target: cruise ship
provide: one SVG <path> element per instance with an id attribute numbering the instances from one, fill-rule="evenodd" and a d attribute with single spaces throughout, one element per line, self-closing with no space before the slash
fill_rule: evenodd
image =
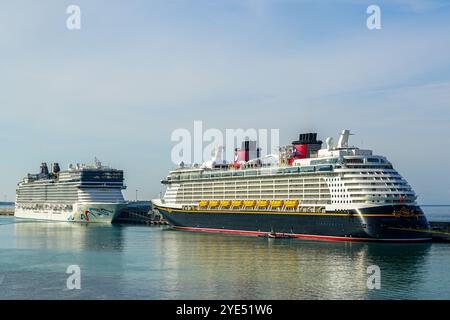
<path id="1" fill-rule="evenodd" d="M 167 188 L 161 199 L 154 199 L 153 204 L 174 228 L 182 230 L 238 234 L 259 236 L 304 238 L 324 240 L 409 242 L 430 240 L 429 225 L 425 216 L 417 202 L 417 196 L 406 180 L 394 169 L 392 164 L 386 157 L 373 154 L 372 150 L 363 149 L 349 145 L 350 130 L 343 130 L 336 145 L 331 137 L 326 139 L 326 146 L 322 149 L 322 141 L 317 140 L 317 133 L 300 134 L 299 139 L 286 146 L 280 147 L 278 154 L 261 157 L 255 141 L 243 141 L 241 149 L 236 149 L 234 163 L 227 163 L 221 159 L 221 147 L 217 147 L 215 158 L 200 165 L 189 166 L 182 164 L 161 181 Z"/>
<path id="2" fill-rule="evenodd" d="M 123 171 L 104 166 L 96 159 L 94 164 L 88 165 L 82 164 L 70 165 L 67 171 L 61 171 L 58 163 L 54 163 L 49 171 L 47 164 L 42 162 L 39 174 L 29 174 L 17 184 L 16 194 L 15 217 L 20 218 L 76 222 L 98 222 L 109 223 L 127 206 L 121 190 L 125 189 Z"/>

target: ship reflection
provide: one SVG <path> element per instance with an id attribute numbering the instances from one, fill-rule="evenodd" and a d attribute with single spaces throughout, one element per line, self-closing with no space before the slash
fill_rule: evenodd
<path id="1" fill-rule="evenodd" d="M 219 299 L 345 299 L 388 298 L 399 299 L 408 298 L 404 292 L 411 292 L 411 298 L 423 281 L 422 267 L 429 254 L 430 244 L 408 244 L 404 245 L 390 244 L 336 242 L 283 239 L 265 239 L 248 237 L 202 234 L 174 231 L 167 231 L 161 249 L 165 252 L 166 266 L 171 271 L 164 274 L 165 287 L 173 294 L 168 294 L 168 298 Z M 379 265 L 381 272 L 381 290 L 368 289 L 367 280 L 369 275 L 366 268 L 371 265 Z M 179 288 L 183 288 L 182 292 L 191 292 L 191 295 L 181 294 Z"/>
<path id="2" fill-rule="evenodd" d="M 201 299 L 415 299 L 427 280 L 426 267 L 430 260 L 430 249 L 433 244 L 386 244 L 316 241 L 293 239 L 271 239 L 175 231 L 170 229 L 92 224 L 85 225 L 70 223 L 17 221 L 14 225 L 8 246 L 14 249 L 14 261 L 0 267 L 0 272 L 7 274 L 6 285 L 24 287 L 20 289 L 11 289 L 8 296 L 26 297 L 82 299 L 91 298 Z M 83 272 L 83 291 L 64 291 L 67 276 L 65 270 L 70 264 L 79 264 Z M 381 290 L 367 288 L 367 268 L 372 265 L 380 266 L 381 273 Z"/>
<path id="3" fill-rule="evenodd" d="M 124 292 L 122 284 L 124 266 L 123 255 L 124 241 L 123 230 L 120 226 L 96 224 L 84 224 L 60 222 L 30 221 L 16 221 L 12 230 L 15 252 L 13 262 L 17 264 L 15 268 L 4 269 L 7 281 L 3 295 L 8 298 L 33 299 L 102 299 L 126 297 L 128 292 Z M 81 286 L 83 290 L 68 290 L 66 282 L 68 278 L 67 268 L 72 265 L 80 266 Z"/>
<path id="4" fill-rule="evenodd" d="M 77 250 L 108 250 L 108 249 L 121 251 L 123 248 L 123 238 L 122 233 L 123 229 L 119 226 L 103 224 L 87 224 L 62 222 L 34 221 L 17 221 L 15 224 L 15 231 L 16 247 L 29 249 L 34 248 L 44 249 Z"/>

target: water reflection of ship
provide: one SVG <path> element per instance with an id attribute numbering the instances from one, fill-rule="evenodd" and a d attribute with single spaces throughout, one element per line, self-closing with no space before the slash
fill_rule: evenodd
<path id="1" fill-rule="evenodd" d="M 161 250 L 166 251 L 165 262 L 169 271 L 164 276 L 166 288 L 191 287 L 196 293 L 196 298 L 246 299 L 361 299 L 370 297 L 377 298 L 405 298 L 395 296 L 396 292 L 414 291 L 423 280 L 422 267 L 429 253 L 430 244 L 405 245 L 391 246 L 385 244 L 353 243 L 328 243 L 287 239 L 267 239 L 226 236 L 212 236 L 204 234 L 178 233 L 177 236 L 165 236 Z M 371 265 L 377 265 L 381 268 L 382 290 L 371 290 L 367 288 L 367 267 Z M 190 298 L 187 296 L 178 296 L 176 292 L 171 298 Z M 187 270 L 200 270 L 198 272 L 186 274 Z"/>
<path id="2" fill-rule="evenodd" d="M 32 248 L 55 249 L 88 250 L 92 251 L 110 249 L 122 252 L 123 246 L 122 228 L 120 226 L 97 224 L 87 224 L 78 223 L 70 224 L 65 222 L 29 221 L 19 221 L 15 223 L 15 234 L 18 248 L 24 248 L 28 249 Z"/>

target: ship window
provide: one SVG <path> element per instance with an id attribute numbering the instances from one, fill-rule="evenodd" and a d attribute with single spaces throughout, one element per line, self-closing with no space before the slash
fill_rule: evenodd
<path id="1" fill-rule="evenodd" d="M 345 164 L 346 163 L 350 163 L 361 164 L 363 163 L 363 159 L 359 158 L 354 158 L 356 159 L 349 158 L 351 159 L 344 159 Z"/>
<path id="2" fill-rule="evenodd" d="M 123 180 L 123 172 L 119 170 L 117 171 L 85 171 L 81 172 L 80 177 L 82 181 L 90 182 L 99 181 L 122 182 Z"/>
<path id="3" fill-rule="evenodd" d="M 333 163 L 336 163 L 338 159 L 336 158 L 332 158 L 330 159 L 313 160 L 309 163 L 312 165 L 325 164 Z"/>
<path id="4" fill-rule="evenodd" d="M 290 173 L 295 173 L 299 172 L 299 167 L 292 167 L 294 168 L 289 168 L 287 171 Z"/>

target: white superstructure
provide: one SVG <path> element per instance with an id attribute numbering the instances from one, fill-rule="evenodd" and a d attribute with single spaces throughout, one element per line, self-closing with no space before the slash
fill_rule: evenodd
<path id="1" fill-rule="evenodd" d="M 343 130 L 338 140 L 337 146 L 333 146 L 333 139 L 328 138 L 326 148 L 320 149 L 322 141 L 315 141 L 316 134 L 306 134 L 300 137 L 305 141 L 293 142 L 292 146 L 281 148 L 279 157 L 271 156 L 272 161 L 266 162 L 262 158 L 243 161 L 236 160 L 234 164 L 215 166 L 209 162 L 203 166 L 178 168 L 170 172 L 169 176 L 162 181 L 167 187 L 164 198 L 154 201 L 155 204 L 175 208 L 195 208 L 202 205 L 212 209 L 222 209 L 225 204 L 227 209 L 232 210 L 234 206 L 228 201 L 243 200 L 234 207 L 238 210 L 246 207 L 245 202 L 255 201 L 245 209 L 251 210 L 272 209 L 303 212 L 338 212 L 363 208 L 391 205 L 416 205 L 416 195 L 410 186 L 384 156 L 375 155 L 370 151 L 348 145 L 350 130 Z M 267 200 L 266 204 L 259 200 Z M 258 200 L 262 204 L 258 208 Z M 277 163 L 272 162 L 277 158 Z"/>
<path id="2" fill-rule="evenodd" d="M 97 159 L 93 165 L 70 165 L 67 171 L 60 171 L 58 163 L 53 164 L 51 173 L 49 171 L 47 165 L 43 162 L 40 174 L 29 174 L 17 185 L 16 198 L 15 217 L 22 218 L 63 221 L 92 222 L 111 222 L 114 218 L 126 205 L 122 192 L 125 187 L 123 183 L 123 171 L 103 166 Z"/>

